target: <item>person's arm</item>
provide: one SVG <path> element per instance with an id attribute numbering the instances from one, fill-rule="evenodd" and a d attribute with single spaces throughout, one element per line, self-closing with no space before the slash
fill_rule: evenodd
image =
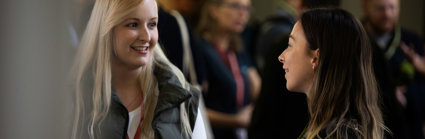
<path id="1" fill-rule="evenodd" d="M 261 79 L 257 71 L 254 67 L 252 67 L 248 69 L 248 76 L 250 84 L 251 101 L 252 101 L 254 105 L 259 95 L 261 88 Z"/>
<path id="2" fill-rule="evenodd" d="M 236 114 L 228 114 L 220 112 L 210 109 L 207 108 L 207 114 L 209 119 L 212 126 L 224 127 L 241 128 L 246 128 L 248 127 L 250 122 L 251 116 L 253 110 L 253 106 L 251 105 L 247 105 L 249 106 L 246 106 Z"/>
<path id="3" fill-rule="evenodd" d="M 425 56 L 421 56 L 417 53 L 414 51 L 413 46 L 408 46 L 407 44 L 403 43 L 401 43 L 400 47 L 407 57 L 411 62 L 415 68 L 420 74 L 425 75 Z"/>

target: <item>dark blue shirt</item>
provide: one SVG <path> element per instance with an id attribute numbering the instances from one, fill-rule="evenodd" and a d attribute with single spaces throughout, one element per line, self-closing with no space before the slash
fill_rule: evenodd
<path id="1" fill-rule="evenodd" d="M 231 70 L 222 60 L 219 53 L 216 48 L 204 39 L 200 39 L 201 49 L 202 47 L 203 64 L 205 72 L 204 80 L 208 82 L 208 90 L 204 94 L 205 104 L 207 108 L 217 111 L 230 114 L 236 114 L 242 108 L 238 108 L 236 102 L 236 90 L 237 86 Z M 250 86 L 248 76 L 248 70 L 252 65 L 250 61 L 245 52 L 235 52 L 240 70 L 242 76 L 244 81 L 244 100 L 243 105 L 245 106 L 250 103 Z M 213 127 L 214 136 L 217 138 L 235 138 L 235 129 L 227 128 L 219 128 Z"/>

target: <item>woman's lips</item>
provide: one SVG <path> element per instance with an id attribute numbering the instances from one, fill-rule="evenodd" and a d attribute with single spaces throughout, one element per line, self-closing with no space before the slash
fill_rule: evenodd
<path id="1" fill-rule="evenodd" d="M 131 46 L 132 49 L 141 54 L 147 54 L 148 52 L 149 46 Z"/>

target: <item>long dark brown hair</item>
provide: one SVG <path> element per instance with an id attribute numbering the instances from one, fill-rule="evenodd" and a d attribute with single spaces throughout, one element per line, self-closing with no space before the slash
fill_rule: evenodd
<path id="1" fill-rule="evenodd" d="M 374 139 L 382 139 L 386 129 L 383 123 L 381 112 L 379 108 L 379 98 L 377 85 L 372 65 L 372 52 L 366 32 L 358 20 L 349 13 L 340 9 L 316 9 L 305 12 L 301 17 L 300 22 L 304 31 L 306 39 L 311 50 L 319 50 L 318 65 L 314 75 L 313 83 L 308 103 L 310 115 L 310 120 L 307 129 L 307 138 L 348 138 L 347 131 L 355 131 L 350 133 L 352 133 L 359 138 Z"/>

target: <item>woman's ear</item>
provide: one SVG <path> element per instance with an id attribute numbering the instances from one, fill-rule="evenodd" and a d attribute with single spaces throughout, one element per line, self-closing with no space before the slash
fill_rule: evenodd
<path id="1" fill-rule="evenodd" d="M 320 53 L 319 49 L 315 50 L 314 49 L 311 61 L 312 66 L 313 70 L 317 70 L 316 69 L 318 65 L 319 59 L 319 53 Z"/>

